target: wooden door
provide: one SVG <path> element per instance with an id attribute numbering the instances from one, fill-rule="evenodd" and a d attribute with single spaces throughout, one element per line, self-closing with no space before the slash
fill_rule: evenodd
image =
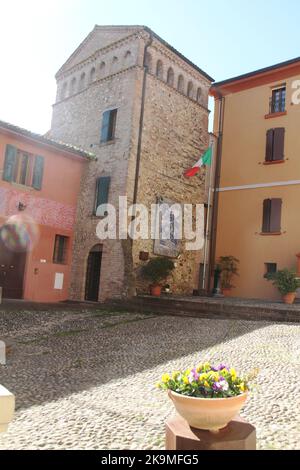
<path id="1" fill-rule="evenodd" d="M 2 288 L 2 292 L 3 298 L 16 299 L 22 299 L 23 295 L 24 269 L 25 271 L 26 253 L 24 252 L 15 252 L 8 249 L 0 238 L 0 285 Z"/>
<path id="2" fill-rule="evenodd" d="M 101 270 L 102 252 L 100 251 L 91 251 L 89 254 L 87 265 L 86 281 L 85 294 L 85 300 L 97 302 L 99 297 L 100 275 Z"/>

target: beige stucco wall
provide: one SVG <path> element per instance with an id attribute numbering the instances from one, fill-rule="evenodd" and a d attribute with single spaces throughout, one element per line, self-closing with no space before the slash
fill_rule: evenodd
<path id="1" fill-rule="evenodd" d="M 225 106 L 220 188 L 258 184 L 269 184 L 294 180 L 300 180 L 300 135 L 299 131 L 300 113 L 300 105 L 291 105 L 292 95 L 292 82 L 300 76 L 295 76 L 231 94 L 225 97 Z M 217 244 L 216 256 L 235 255 L 240 261 L 240 275 L 234 282 L 236 286 L 231 295 L 245 297 L 275 299 L 280 297 L 276 289 L 263 278 L 266 263 L 277 263 L 279 269 L 286 267 L 291 268 L 296 266 L 296 255 L 300 250 L 299 201 L 300 194 L 300 184 L 292 186 L 269 187 L 260 189 L 240 190 L 219 193 Z M 282 236 L 264 236 L 260 234 L 262 227 L 263 200 L 269 198 L 282 198 Z M 285 127 L 285 163 L 264 166 L 266 143 L 266 131 L 275 127 Z M 265 116 L 269 111 L 269 102 L 272 87 L 286 83 L 287 91 L 286 105 L 287 115 L 265 120 Z M 218 113 L 215 115 L 215 132 L 217 132 Z"/>

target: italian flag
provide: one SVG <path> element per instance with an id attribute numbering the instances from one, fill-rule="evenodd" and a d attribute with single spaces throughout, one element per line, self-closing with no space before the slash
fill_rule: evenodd
<path id="1" fill-rule="evenodd" d="M 211 166 L 212 160 L 212 147 L 209 147 L 204 154 L 194 166 L 185 171 L 184 176 L 188 178 L 195 176 L 202 166 Z"/>

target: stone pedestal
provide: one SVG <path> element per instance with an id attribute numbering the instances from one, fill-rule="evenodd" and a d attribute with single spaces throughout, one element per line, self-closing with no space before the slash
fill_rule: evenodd
<path id="1" fill-rule="evenodd" d="M 169 419 L 166 423 L 166 450 L 187 450 L 191 451 L 214 450 L 256 450 L 256 428 L 239 417 L 229 423 L 227 427 L 217 433 L 213 433 L 208 431 L 204 431 L 191 428 L 185 420 L 179 416 Z"/>
<path id="2" fill-rule="evenodd" d="M 12 421 L 14 415 L 15 405 L 15 396 L 2 386 L 0 384 L 0 433 L 6 431 L 10 422 Z"/>

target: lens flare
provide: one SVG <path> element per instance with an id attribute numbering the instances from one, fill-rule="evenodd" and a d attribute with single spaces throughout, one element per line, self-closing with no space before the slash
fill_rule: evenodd
<path id="1" fill-rule="evenodd" d="M 15 252 L 25 252 L 32 251 L 39 239 L 39 229 L 37 225 L 31 217 L 23 215 L 15 215 L 10 217 L 2 227 L 0 233 L 1 240 L 8 249 Z"/>

